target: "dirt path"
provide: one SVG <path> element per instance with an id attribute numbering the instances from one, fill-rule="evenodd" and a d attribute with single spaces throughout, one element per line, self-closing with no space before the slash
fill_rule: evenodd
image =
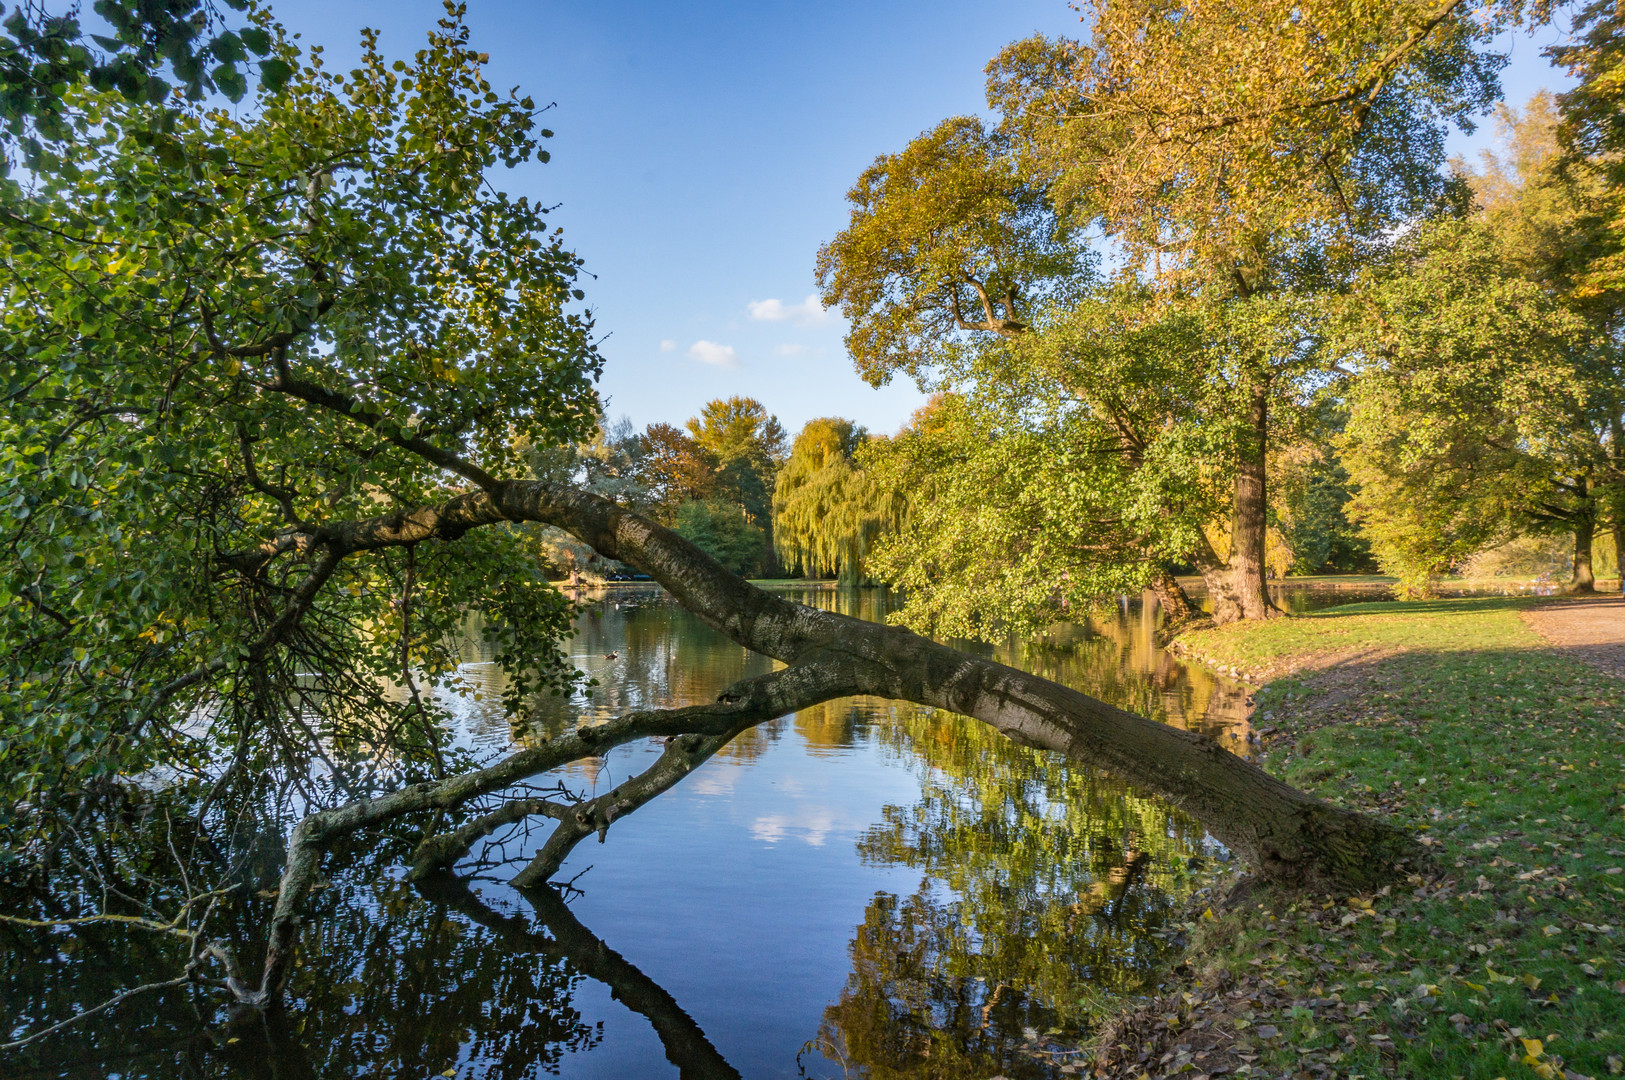
<path id="1" fill-rule="evenodd" d="M 1625 678 L 1625 597 L 1595 597 L 1591 598 L 1567 598 L 1540 604 L 1522 613 L 1524 621 L 1543 638 L 1559 650 L 1620 678 Z"/>

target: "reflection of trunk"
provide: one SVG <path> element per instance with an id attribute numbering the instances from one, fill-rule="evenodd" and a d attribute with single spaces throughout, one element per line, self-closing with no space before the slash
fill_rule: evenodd
<path id="1" fill-rule="evenodd" d="M 439 877 L 419 883 L 418 887 L 426 896 L 444 903 L 497 934 L 503 946 L 514 952 L 527 951 L 565 958 L 577 971 L 610 987 L 612 998 L 649 1020 L 663 1046 L 668 1061 L 677 1066 L 682 1080 L 738 1080 L 739 1074 L 725 1059 L 671 994 L 582 925 L 557 893 L 547 888 L 528 891 L 525 895 L 552 936 L 548 937 L 533 930 L 523 918 L 499 914 L 479 899 L 462 879 Z"/>

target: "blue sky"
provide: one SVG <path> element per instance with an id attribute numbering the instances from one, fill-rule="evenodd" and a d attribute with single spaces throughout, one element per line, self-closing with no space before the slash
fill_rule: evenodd
<path id="1" fill-rule="evenodd" d="M 813 305 L 815 251 L 846 222 L 845 191 L 877 154 L 892 151 L 947 116 L 983 110 L 982 68 L 1002 45 L 1032 33 L 1076 35 L 1079 17 L 1061 0 L 774 3 L 579 2 L 470 0 L 468 15 L 476 47 L 491 54 L 488 75 L 497 88 L 514 87 L 556 107 L 549 115 L 551 164 L 530 165 L 500 178 L 499 187 L 559 204 L 554 217 L 596 278 L 583 282 L 609 361 L 600 387 L 612 416 L 626 414 L 640 427 L 658 420 L 681 424 L 711 398 L 739 393 L 759 398 L 793 432 L 816 415 L 848 416 L 876 431 L 893 432 L 924 398 L 907 382 L 873 390 L 856 376 L 841 344 L 841 321 Z M 377 27 L 387 54 L 408 56 L 442 12 L 437 0 L 271 0 L 276 17 L 342 66 L 354 59 L 360 27 Z M 1514 62 L 1504 81 L 1514 103 L 1559 80 L 1538 53 L 1556 34 L 1510 41 Z M 1484 143 L 1488 125 L 1477 138 L 1455 140 L 1458 153 Z"/>

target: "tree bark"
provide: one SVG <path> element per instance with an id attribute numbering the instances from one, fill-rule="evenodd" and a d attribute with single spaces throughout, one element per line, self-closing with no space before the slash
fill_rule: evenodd
<path id="1" fill-rule="evenodd" d="M 1215 608 L 1215 621 L 1220 623 L 1241 619 L 1260 619 L 1278 613 L 1268 594 L 1266 575 L 1268 403 L 1269 389 L 1267 382 L 1261 381 L 1253 388 L 1249 404 L 1247 432 L 1240 449 L 1234 488 L 1231 553 L 1228 562 L 1235 609 L 1234 618 L 1222 618 Z"/>
<path id="2" fill-rule="evenodd" d="M 1612 532 L 1615 545 L 1615 554 L 1616 572 L 1620 580 L 1620 592 L 1625 596 L 1625 499 L 1620 499 L 1616 505 L 1615 514 L 1612 527 Z"/>
<path id="3" fill-rule="evenodd" d="M 1202 578 L 1212 607 L 1210 614 L 1214 622 L 1221 625 L 1237 621 L 1242 618 L 1242 605 L 1229 565 L 1219 558 L 1206 536 L 1201 535 L 1191 554 L 1191 560 Z"/>
<path id="4" fill-rule="evenodd" d="M 1595 579 L 1593 569 L 1593 551 L 1595 531 L 1595 520 L 1587 514 L 1575 523 L 1574 536 L 1573 565 L 1571 579 L 1564 591 L 1570 593 L 1586 595 L 1595 593 Z"/>
<path id="5" fill-rule="evenodd" d="M 1579 505 L 1573 518 L 1574 540 L 1571 579 L 1564 589 L 1566 593 L 1587 595 L 1595 593 L 1595 579 L 1593 569 L 1593 551 L 1596 523 L 1596 492 L 1592 489 L 1588 476 L 1582 475 L 1576 479 L 1575 494 Z"/>

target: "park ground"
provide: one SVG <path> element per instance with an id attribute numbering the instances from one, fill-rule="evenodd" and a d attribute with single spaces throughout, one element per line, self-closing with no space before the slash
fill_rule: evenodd
<path id="1" fill-rule="evenodd" d="M 1416 830 L 1433 861 L 1403 882 L 1366 896 L 1248 897 L 1224 903 L 1233 881 L 1215 880 L 1190 916 L 1188 950 L 1163 995 L 1103 1025 L 1088 1061 L 1072 1070 L 1104 1077 L 1430 1077 L 1493 1080 L 1604 1078 L 1625 1073 L 1625 715 L 1625 601 L 1482 598 L 1345 605 L 1308 616 L 1194 632 L 1180 641 L 1186 653 L 1260 684 L 1254 720 L 1264 766 L 1292 783 Z"/>

